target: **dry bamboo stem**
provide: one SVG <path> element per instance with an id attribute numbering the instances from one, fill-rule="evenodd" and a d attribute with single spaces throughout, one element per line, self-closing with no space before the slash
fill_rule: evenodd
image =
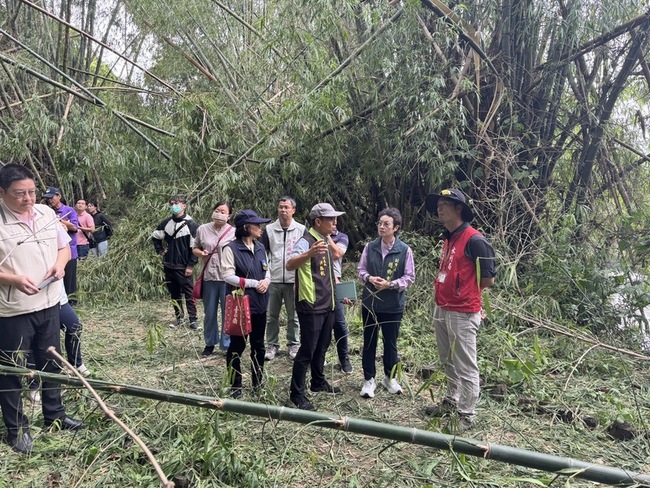
<path id="1" fill-rule="evenodd" d="M 128 427 L 125 423 L 120 420 L 110 408 L 106 405 L 98 394 L 83 376 L 66 360 L 57 352 L 55 346 L 51 346 L 46 350 L 59 361 L 79 379 L 85 388 L 89 391 L 96 401 L 103 412 L 112 420 L 116 423 L 140 446 L 153 466 L 157 474 L 161 481 L 164 488 L 175 488 L 175 483 L 169 481 L 159 464 L 149 449 L 139 436 Z"/>

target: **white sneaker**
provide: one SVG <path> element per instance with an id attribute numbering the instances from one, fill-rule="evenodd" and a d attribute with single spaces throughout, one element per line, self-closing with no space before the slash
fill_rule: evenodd
<path id="1" fill-rule="evenodd" d="M 30 389 L 28 391 L 28 397 L 32 403 L 32 404 L 36 405 L 41 404 L 41 398 L 40 394 L 38 390 Z"/>
<path id="2" fill-rule="evenodd" d="M 390 378 L 386 375 L 382 381 L 382 385 L 386 388 L 389 393 L 394 394 L 400 394 L 402 393 L 402 389 L 401 387 L 395 378 Z"/>
<path id="3" fill-rule="evenodd" d="M 291 360 L 294 360 L 300 348 L 300 344 L 293 344 L 289 346 L 288 350 L 288 354 Z"/>
<path id="4" fill-rule="evenodd" d="M 278 347 L 274 345 L 268 345 L 266 349 L 265 356 L 265 360 L 270 361 L 271 361 L 275 358 L 278 351 Z"/>
<path id="5" fill-rule="evenodd" d="M 77 369 L 77 370 L 81 375 L 85 377 L 88 377 L 92 374 L 84 364 L 81 364 Z"/>
<path id="6" fill-rule="evenodd" d="M 375 393 L 376 385 L 375 380 L 376 379 L 372 378 L 369 380 L 365 380 L 361 390 L 360 395 L 365 398 L 373 398 Z"/>

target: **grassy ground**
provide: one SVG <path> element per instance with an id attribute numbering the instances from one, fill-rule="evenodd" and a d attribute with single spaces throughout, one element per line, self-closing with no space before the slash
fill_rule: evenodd
<path id="1" fill-rule="evenodd" d="M 193 487 L 252 486 L 305 487 L 407 486 L 463 487 L 592 486 L 596 484 L 463 455 L 325 429 L 115 395 L 103 395 L 128 425 L 138 432 L 157 457 L 167 475 L 185 477 Z M 484 381 L 477 424 L 466 436 L 490 442 L 650 473 L 650 447 L 644 435 L 626 442 L 614 441 L 605 431 L 615 419 L 631 421 L 641 430 L 650 405 L 648 365 L 565 338 L 487 323 L 480 333 L 481 370 Z M 227 394 L 224 356 L 201 360 L 202 334 L 185 328 L 172 330 L 165 326 L 173 319 L 169 304 L 162 301 L 77 309 L 84 322 L 85 362 L 98 379 L 218 397 Z M 20 457 L 5 446 L 0 447 L 0 487 L 137 487 L 160 486 L 153 471 L 138 447 L 100 413 L 85 392 L 67 389 L 64 398 L 69 414 L 84 419 L 89 427 L 78 433 L 44 431 L 40 412 L 26 404 L 31 413 L 36 453 Z M 442 395 L 444 381 L 437 359 L 433 334 L 426 309 L 411 310 L 404 322 L 400 343 L 405 394 L 393 397 L 380 387 L 374 400 L 359 397 L 362 379 L 360 354 L 361 328 L 357 310 L 348 310 L 354 371 L 348 376 L 335 369 L 335 348 L 329 350 L 328 380 L 344 389 L 341 395 L 314 394 L 313 400 L 319 411 L 446 433 L 453 427 L 423 415 L 423 408 Z M 279 405 L 287 404 L 291 363 L 284 348 L 276 360 L 266 364 L 267 386 L 263 401 Z M 596 418 L 600 424 L 592 430 L 579 421 L 567 422 L 560 420 L 566 410 Z M 488 392 L 497 384 L 508 385 L 503 399 L 493 398 Z M 432 376 L 425 383 L 420 370 L 432 367 Z M 243 399 L 254 400 L 249 391 Z"/>

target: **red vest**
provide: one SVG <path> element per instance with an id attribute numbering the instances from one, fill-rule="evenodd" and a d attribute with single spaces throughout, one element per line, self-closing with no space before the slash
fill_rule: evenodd
<path id="1" fill-rule="evenodd" d="M 458 312 L 473 313 L 479 312 L 482 306 L 481 291 L 477 281 L 476 263 L 465 255 L 465 248 L 470 238 L 475 235 L 480 233 L 470 226 L 459 234 L 450 236 L 444 243 L 440 260 L 439 273 L 435 281 L 436 304 L 445 310 Z"/>

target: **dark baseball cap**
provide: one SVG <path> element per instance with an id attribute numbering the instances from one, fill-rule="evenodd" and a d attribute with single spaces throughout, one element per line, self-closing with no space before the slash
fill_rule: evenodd
<path id="1" fill-rule="evenodd" d="M 271 219 L 263 218 L 259 217 L 255 211 L 248 209 L 239 212 L 235 215 L 234 220 L 235 227 L 241 227 L 247 224 L 262 224 L 266 223 L 271 222 Z"/>
<path id="2" fill-rule="evenodd" d="M 46 199 L 52 198 L 56 195 L 62 196 L 59 188 L 53 187 L 48 187 L 42 197 Z"/>

